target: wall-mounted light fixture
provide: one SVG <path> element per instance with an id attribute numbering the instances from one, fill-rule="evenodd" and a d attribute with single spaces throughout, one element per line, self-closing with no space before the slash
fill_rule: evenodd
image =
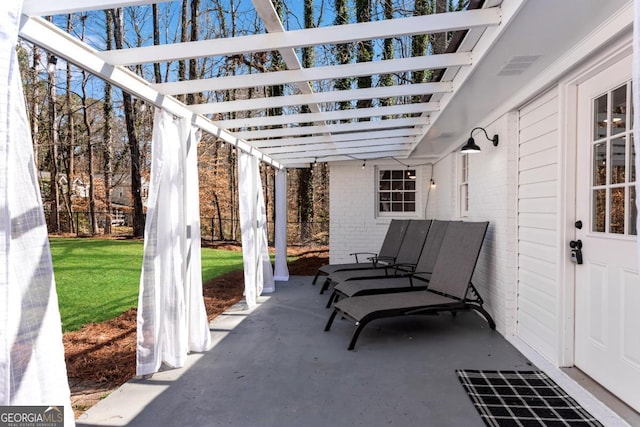
<path id="1" fill-rule="evenodd" d="M 480 147 L 476 144 L 473 135 L 474 131 L 479 130 L 483 131 L 487 140 L 492 141 L 494 146 L 498 146 L 499 138 L 497 134 L 493 136 L 494 137 L 490 139 L 485 129 L 481 127 L 476 127 L 470 132 L 470 136 L 466 144 L 459 150 L 463 153 L 476 153 L 481 151 Z"/>

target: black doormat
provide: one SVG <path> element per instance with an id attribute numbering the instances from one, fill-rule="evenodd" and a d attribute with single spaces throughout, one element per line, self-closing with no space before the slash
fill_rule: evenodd
<path id="1" fill-rule="evenodd" d="M 594 417 L 585 410 L 547 375 L 539 371 L 495 371 L 457 370 L 456 372 L 460 381 L 486 425 L 503 427 L 516 426 L 526 427 L 535 426 L 603 426 Z"/>

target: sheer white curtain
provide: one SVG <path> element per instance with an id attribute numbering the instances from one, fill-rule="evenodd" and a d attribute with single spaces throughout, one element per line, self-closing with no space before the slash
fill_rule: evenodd
<path id="1" fill-rule="evenodd" d="M 275 254 L 275 258 L 274 279 L 280 281 L 287 281 L 289 278 L 289 273 L 287 265 L 287 174 L 286 170 L 276 170 L 275 179 Z"/>
<path id="2" fill-rule="evenodd" d="M 256 157 L 240 151 L 238 159 L 238 171 L 239 201 L 245 287 L 245 298 L 249 307 L 256 306 L 257 298 L 263 292 L 271 292 L 275 290 L 271 263 L 269 257 L 266 224 L 266 213 L 259 170 L 259 161 Z"/>
<path id="3" fill-rule="evenodd" d="M 206 350 L 210 345 L 211 336 L 203 296 L 201 262 L 201 241 L 200 226 L 199 185 L 197 150 L 200 132 L 194 127 L 189 126 L 183 131 L 188 133 L 185 146 L 186 152 L 186 171 L 185 186 L 186 207 L 187 241 L 185 258 L 186 272 L 185 291 L 188 296 L 187 314 L 189 333 L 189 350 L 198 352 Z"/>
<path id="4" fill-rule="evenodd" d="M 31 405 L 64 406 L 65 425 L 75 425 L 70 399 L 62 339 L 61 323 L 43 207 L 37 180 L 30 132 L 22 90 L 16 51 L 19 18 L 22 0 L 4 0 L 1 7 L 0 20 L 0 139 L 0 405 Z"/>
<path id="5" fill-rule="evenodd" d="M 635 167 L 636 171 L 640 171 L 640 135 L 637 130 L 640 129 L 640 0 L 634 0 L 634 7 L 633 54 L 633 75 L 632 79 L 633 99 L 633 108 L 634 146 L 636 155 L 635 158 Z M 640 194 L 640 179 L 636 179 L 636 206 L 639 206 L 638 198 Z M 640 229 L 640 215 L 636 219 L 637 230 Z M 639 247 L 638 253 L 640 254 L 640 239 L 637 239 Z M 640 258 L 639 263 L 640 266 Z"/>
<path id="6" fill-rule="evenodd" d="M 195 204 L 185 210 L 186 202 L 197 204 L 197 168 L 193 166 L 197 142 L 194 130 L 184 127 L 167 112 L 156 109 L 152 145 L 152 164 L 145 232 L 144 253 L 138 306 L 137 375 L 147 375 L 158 371 L 163 363 L 169 367 L 182 367 L 189 351 L 202 351 L 208 347 L 210 338 L 202 294 L 200 262 L 199 219 L 199 207 Z M 186 152 L 185 146 L 189 143 L 194 153 L 189 158 L 191 171 L 185 174 Z M 196 188 L 185 188 L 185 183 Z"/>

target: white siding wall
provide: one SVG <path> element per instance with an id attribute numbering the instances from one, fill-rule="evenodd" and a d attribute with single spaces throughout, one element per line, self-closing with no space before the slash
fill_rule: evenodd
<path id="1" fill-rule="evenodd" d="M 558 250 L 557 246 L 558 224 L 557 212 L 559 208 L 558 191 L 558 105 L 559 105 L 557 88 L 546 93 L 520 110 L 520 121 L 518 191 L 518 305 L 517 334 L 526 342 L 552 361 L 556 359 L 557 327 L 557 268 Z"/>
<path id="2" fill-rule="evenodd" d="M 376 200 L 375 175 L 376 167 L 396 167 L 400 165 L 396 162 L 385 160 L 374 161 L 368 160 L 363 171 L 361 162 L 339 162 L 331 164 L 330 183 L 330 263 L 352 262 L 353 258 L 348 255 L 353 252 L 364 251 L 377 252 L 384 238 L 391 218 L 382 218 L 376 217 Z M 425 200 L 427 193 L 431 169 L 429 165 L 417 166 L 423 199 L 420 209 L 413 218 L 424 219 Z"/>

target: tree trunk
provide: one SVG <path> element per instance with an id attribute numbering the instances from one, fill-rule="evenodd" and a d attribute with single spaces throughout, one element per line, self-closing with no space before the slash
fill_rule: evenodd
<path id="1" fill-rule="evenodd" d="M 394 40 L 393 38 L 385 38 L 383 44 L 383 60 L 389 60 L 393 59 L 395 55 Z M 393 0 L 384 0 L 384 16 L 385 20 L 389 20 L 393 19 Z M 393 86 L 394 84 L 393 76 L 387 73 L 381 75 L 380 80 L 381 86 Z M 381 98 L 380 101 L 381 106 L 391 106 L 393 103 L 393 98 Z"/>
<path id="2" fill-rule="evenodd" d="M 335 0 L 335 6 L 336 14 L 334 22 L 335 25 L 345 25 L 349 23 L 348 8 L 348 4 L 347 0 Z M 339 64 L 347 64 L 351 62 L 351 58 L 352 44 L 347 43 L 336 44 L 336 59 Z M 344 78 L 334 80 L 334 88 L 337 90 L 347 90 L 351 88 L 351 78 Z M 338 103 L 340 111 L 352 108 L 351 101 L 342 101 Z"/>
<path id="3" fill-rule="evenodd" d="M 358 23 L 365 23 L 371 21 L 371 0 L 356 0 L 356 17 Z M 362 40 L 357 45 L 357 62 L 370 62 L 373 58 L 373 42 L 370 40 Z M 357 77 L 357 86 L 359 89 L 372 87 L 372 75 L 366 75 Z M 357 102 L 357 108 L 369 108 L 373 105 L 371 99 L 359 99 Z M 368 118 L 359 119 L 359 121 L 371 120 Z"/>
<path id="4" fill-rule="evenodd" d="M 39 91 L 38 76 L 39 62 L 41 57 L 39 48 L 34 45 L 33 48 L 33 60 L 30 72 L 31 73 L 32 89 L 33 87 L 32 98 L 30 105 L 30 126 L 34 151 L 34 159 L 36 171 L 40 172 L 39 149 L 40 144 L 39 135 L 39 122 L 40 108 Z"/>
<path id="5" fill-rule="evenodd" d="M 188 0 L 183 0 L 181 6 L 181 31 L 180 42 L 183 43 L 188 41 Z M 182 59 L 178 61 L 178 81 L 184 81 L 186 78 L 186 61 Z M 176 98 L 184 102 L 185 98 L 184 95 L 180 94 Z"/>
<path id="6" fill-rule="evenodd" d="M 73 211 L 72 198 L 74 186 L 73 184 L 75 177 L 74 163 L 75 133 L 75 127 L 73 106 L 71 97 L 72 91 L 72 85 L 71 64 L 67 61 L 66 68 L 66 88 L 67 126 L 67 144 L 65 152 L 66 159 L 65 163 L 67 178 L 67 188 L 63 195 L 67 196 L 64 199 L 67 212 L 70 233 L 75 233 L 75 228 L 73 218 Z M 67 14 L 67 33 L 71 34 L 73 29 L 72 20 L 72 14 Z"/>
<path id="7" fill-rule="evenodd" d="M 159 45 L 160 43 L 159 16 L 158 18 L 158 6 L 155 2 L 152 6 L 153 28 L 153 37 L 154 45 Z M 160 64 L 155 61 L 153 65 L 155 82 L 160 84 L 162 80 L 160 68 Z"/>
<path id="8" fill-rule="evenodd" d="M 198 22 L 200 2 L 199 0 L 191 0 L 190 8 L 191 10 L 190 24 L 191 22 L 190 33 L 190 41 L 197 41 L 199 37 L 199 29 Z M 189 80 L 195 80 L 199 78 L 197 67 L 197 58 L 189 58 Z M 200 102 L 200 94 L 194 93 L 189 93 L 187 96 L 187 104 L 196 104 Z"/>
<path id="9" fill-rule="evenodd" d="M 125 115 L 125 121 L 129 144 L 131 167 L 131 193 L 133 205 L 133 235 L 140 238 L 144 233 L 144 217 L 141 189 L 140 149 L 136 132 L 135 125 L 136 121 L 134 108 L 131 95 L 123 91 L 123 103 Z M 121 9 L 114 9 L 114 37 L 116 48 L 123 49 L 123 23 L 121 15 Z"/>
<path id="10" fill-rule="evenodd" d="M 111 153 L 111 149 L 113 141 L 113 126 L 112 128 L 113 119 L 112 85 L 105 81 L 104 91 L 103 112 L 104 116 L 103 137 L 103 150 L 102 148 L 103 158 L 104 191 L 105 215 L 105 221 L 103 231 L 105 235 L 110 235 L 112 231 L 111 223 L 112 219 L 111 214 L 112 209 L 111 198 L 112 158 Z M 113 17 L 111 11 L 105 11 L 106 25 L 106 50 L 113 50 Z"/>
<path id="11" fill-rule="evenodd" d="M 411 43 L 411 57 L 425 56 L 427 49 L 427 44 L 428 36 L 424 34 L 420 34 L 412 36 Z M 414 9 L 414 16 L 418 16 L 427 15 L 429 12 L 429 0 L 415 0 Z M 422 83 L 428 79 L 428 73 L 424 70 L 416 70 L 412 72 L 411 81 L 415 84 Z M 413 97 L 414 102 L 419 102 L 423 98 L 420 94 Z M 431 71 L 429 71 L 430 76 Z"/>
<path id="12" fill-rule="evenodd" d="M 48 63 L 49 71 L 48 80 L 49 95 L 48 93 L 49 121 L 50 148 L 49 153 L 50 191 L 50 203 L 51 207 L 50 224 L 50 231 L 56 233 L 60 231 L 59 202 L 58 163 L 58 145 L 59 141 L 58 130 L 58 121 L 56 105 L 56 70 L 55 70 L 57 59 L 53 54 L 48 54 Z"/>

